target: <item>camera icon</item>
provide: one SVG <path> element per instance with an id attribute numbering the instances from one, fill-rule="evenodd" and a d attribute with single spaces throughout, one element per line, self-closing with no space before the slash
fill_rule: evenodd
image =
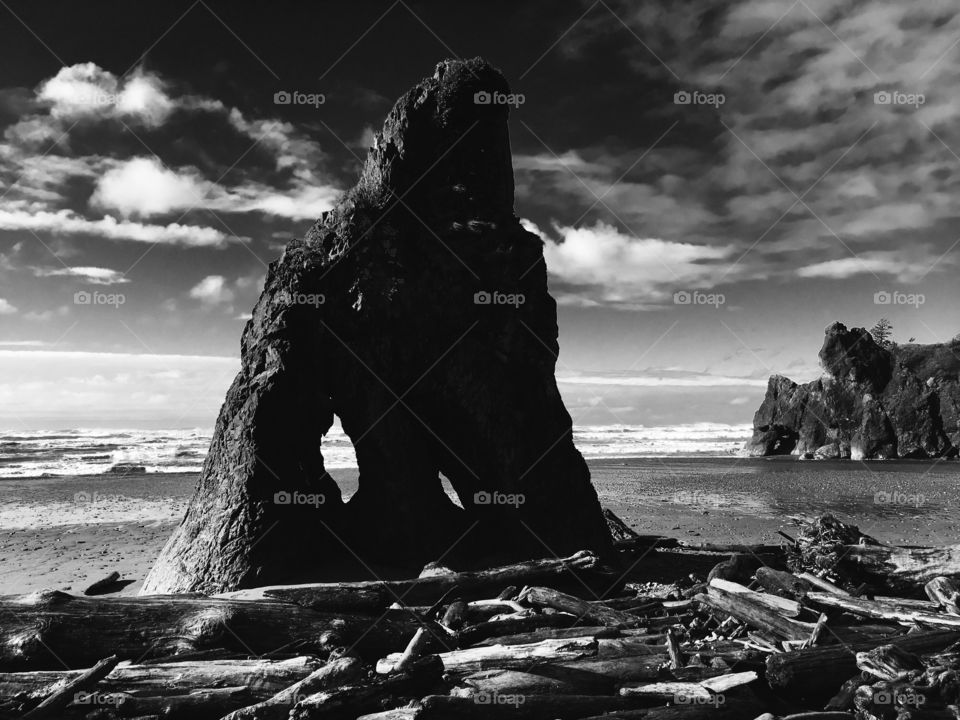
<path id="1" fill-rule="evenodd" d="M 691 292 L 685 291 L 678 291 L 674 293 L 673 298 L 674 304 L 681 305 L 687 305 L 691 304 L 692 298 Z"/>
<path id="2" fill-rule="evenodd" d="M 893 702 L 893 694 L 889 691 L 878 691 L 873 695 L 873 700 L 876 705 L 891 705 Z"/>
<path id="3" fill-rule="evenodd" d="M 473 295 L 474 304 L 479 305 L 488 305 L 492 303 L 492 296 L 489 292 L 485 291 L 479 291 Z"/>
<path id="4" fill-rule="evenodd" d="M 289 505 L 292 501 L 292 497 L 290 493 L 286 491 L 281 491 L 274 494 L 274 503 L 278 505 Z"/>
<path id="5" fill-rule="evenodd" d="M 87 291 L 78 291 L 74 293 L 73 300 L 74 304 L 81 305 L 88 305 L 92 303 L 92 294 Z"/>
<path id="6" fill-rule="evenodd" d="M 477 505 L 490 505 L 492 502 L 492 497 L 490 493 L 486 491 L 480 491 L 474 494 L 474 503 Z"/>
<path id="7" fill-rule="evenodd" d="M 675 93 L 674 96 L 674 103 L 680 105 L 687 105 L 691 104 L 692 100 L 692 95 L 687 91 L 683 90 Z"/>
<path id="8" fill-rule="evenodd" d="M 273 98 L 274 104 L 279 105 L 287 105 L 291 104 L 292 100 L 292 96 L 289 92 L 285 91 L 279 91 L 274 94 Z"/>
<path id="9" fill-rule="evenodd" d="M 881 305 L 887 305 L 891 304 L 892 300 L 892 296 L 890 292 L 884 291 L 879 291 L 874 294 L 874 304 Z"/>
<path id="10" fill-rule="evenodd" d="M 480 105 L 488 105 L 492 103 L 492 98 L 491 94 L 487 91 L 479 91 L 474 94 L 474 103 Z"/>
<path id="11" fill-rule="evenodd" d="M 874 93 L 874 103 L 880 105 L 887 105 L 891 104 L 892 100 L 892 96 L 890 92 L 886 91 L 879 91 Z"/>

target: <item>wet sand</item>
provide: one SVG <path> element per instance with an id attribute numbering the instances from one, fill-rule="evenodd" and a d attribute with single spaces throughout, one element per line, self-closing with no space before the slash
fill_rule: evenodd
<path id="1" fill-rule="evenodd" d="M 792 533 L 791 516 L 830 512 L 886 542 L 908 545 L 928 545 L 960 542 L 960 465 L 956 462 L 815 463 L 783 459 L 642 458 L 638 459 L 589 461 L 600 500 L 640 533 L 665 535 L 696 542 L 727 543 L 778 542 L 777 529 Z M 135 594 L 153 561 L 183 514 L 197 478 L 196 474 L 122 476 L 91 476 L 0 480 L 0 595 L 52 588 L 77 592 L 114 570 L 133 581 L 121 594 Z M 346 497 L 356 489 L 357 470 L 332 471 Z"/>

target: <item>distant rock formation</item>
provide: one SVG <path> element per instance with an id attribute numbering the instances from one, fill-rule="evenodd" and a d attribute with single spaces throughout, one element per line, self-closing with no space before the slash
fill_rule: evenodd
<path id="1" fill-rule="evenodd" d="M 558 346 L 556 304 L 549 294 L 541 239 L 522 228 L 513 210 L 514 190 L 506 105 L 476 100 L 510 92 L 502 75 L 482 60 L 446 61 L 396 103 L 368 156 L 357 185 L 300 240 L 293 240 L 272 267 L 242 339 L 242 368 L 228 392 L 198 486 L 184 518 L 146 580 L 142 593 L 229 590 L 265 584 L 328 580 L 416 571 L 427 561 L 471 563 L 481 557 L 511 558 L 562 555 L 588 548 L 610 558 L 612 544 L 586 464 L 573 444 L 571 419 L 562 402 L 554 377 Z M 359 490 L 346 503 L 324 464 L 322 439 L 337 416 L 354 444 L 359 466 Z M 462 510 L 445 495 L 440 474 L 452 483 Z"/>
<path id="2" fill-rule="evenodd" d="M 819 358 L 826 375 L 802 386 L 780 375 L 769 378 L 766 395 L 754 418 L 754 433 L 746 448 L 747 455 L 758 456 L 794 454 L 805 458 L 829 459 L 836 458 L 869 459 L 955 457 L 960 447 L 960 343 L 924 345 L 897 345 L 886 349 L 878 345 L 867 330 L 859 328 L 848 329 L 838 321 L 827 328 Z"/>

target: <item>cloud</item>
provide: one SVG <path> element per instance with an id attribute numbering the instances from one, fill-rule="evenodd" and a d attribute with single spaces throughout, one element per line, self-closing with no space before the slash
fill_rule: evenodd
<path id="1" fill-rule="evenodd" d="M 118 79 L 115 75 L 90 62 L 61 68 L 55 76 L 41 85 L 37 92 L 38 99 L 50 106 L 50 113 L 53 117 L 73 120 L 102 116 L 107 116 L 137 120 L 149 126 L 160 126 L 174 108 L 174 103 L 165 92 L 163 83 L 159 77 L 139 69 L 128 78 Z"/>
<path id="2" fill-rule="evenodd" d="M 6 210 L 0 209 L 0 230 L 29 230 L 35 232 L 41 231 L 62 234 L 86 234 L 120 241 L 125 240 L 149 243 L 176 244 L 186 246 L 219 247 L 224 245 L 231 237 L 214 228 L 173 223 L 166 225 L 143 224 L 138 222 L 120 221 L 110 215 L 94 220 L 82 217 L 69 210 L 47 211 Z"/>
<path id="3" fill-rule="evenodd" d="M 0 315 L 4 315 L 13 314 L 17 312 L 17 308 L 8 301 L 6 299 L 0 298 Z"/>
<path id="4" fill-rule="evenodd" d="M 563 284 L 561 295 L 569 295 L 573 299 L 579 298 L 579 304 L 603 303 L 626 307 L 641 308 L 661 302 L 678 290 L 707 288 L 722 275 L 726 260 L 731 260 L 731 249 L 651 238 L 639 238 L 622 233 L 610 225 L 600 222 L 591 227 L 554 227 L 561 239 L 555 241 L 527 220 L 526 227 L 545 239 L 544 253 L 549 274 Z"/>
<path id="5" fill-rule="evenodd" d="M 294 189 L 279 190 L 257 182 L 249 182 L 230 188 L 207 180 L 194 168 L 178 168 L 176 172 L 163 166 L 156 158 L 136 157 L 119 164 L 99 177 L 91 202 L 98 207 L 117 211 L 126 216 L 135 215 L 145 217 L 167 214 L 174 211 L 185 212 L 195 208 L 205 208 L 220 212 L 237 213 L 259 212 L 264 214 L 298 220 L 316 218 L 332 207 L 339 195 L 339 191 L 324 185 L 314 186 L 299 182 Z"/>
<path id="6" fill-rule="evenodd" d="M 912 252 L 892 251 L 870 251 L 859 253 L 855 256 L 842 258 L 816 263 L 799 268 L 795 273 L 801 278 L 811 278 L 846 279 L 854 276 L 867 274 L 892 276 L 904 282 L 914 282 L 920 280 L 941 264 L 946 268 L 957 264 L 950 256 L 941 258 L 938 263 L 936 257 L 924 257 L 921 253 L 924 248 L 914 248 Z"/>
<path id="7" fill-rule="evenodd" d="M 214 305 L 230 303 L 234 298 L 234 293 L 227 285 L 226 279 L 222 276 L 218 275 L 211 275 L 206 277 L 190 290 L 189 295 L 207 305 Z"/>
<path id="8" fill-rule="evenodd" d="M 34 274 L 38 277 L 57 277 L 62 276 L 76 278 L 86 283 L 98 285 L 109 285 L 127 283 L 131 281 L 118 271 L 106 268 L 88 266 L 86 267 L 42 268 L 34 268 Z"/>
<path id="9" fill-rule="evenodd" d="M 154 158 L 137 157 L 129 160 L 111 169 L 99 178 L 91 201 L 98 206 L 119 211 L 125 216 L 135 215 L 148 216 L 168 213 L 173 210 L 187 209 L 201 202 L 204 196 L 203 181 L 192 174 L 176 173 L 164 167 Z"/>

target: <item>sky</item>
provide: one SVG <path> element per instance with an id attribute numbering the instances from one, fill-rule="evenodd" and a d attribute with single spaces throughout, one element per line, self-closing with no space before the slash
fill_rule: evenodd
<path id="1" fill-rule="evenodd" d="M 882 315 L 893 321 L 895 341 L 944 342 L 959 332 L 960 186 L 960 10 L 954 1 L 770 0 L 621 2 L 617 0 L 282 2 L 263 4 L 206 0 L 151 3 L 0 0 L 0 428 L 211 427 L 238 362 L 240 336 L 270 263 L 353 183 L 371 140 L 395 100 L 445 58 L 482 56 L 502 71 L 519 97 L 510 119 L 518 217 L 543 238 L 551 291 L 559 301 L 559 386 L 577 425 L 749 423 L 772 373 L 806 382 L 818 376 L 817 353 L 827 324 L 871 327 Z"/>

